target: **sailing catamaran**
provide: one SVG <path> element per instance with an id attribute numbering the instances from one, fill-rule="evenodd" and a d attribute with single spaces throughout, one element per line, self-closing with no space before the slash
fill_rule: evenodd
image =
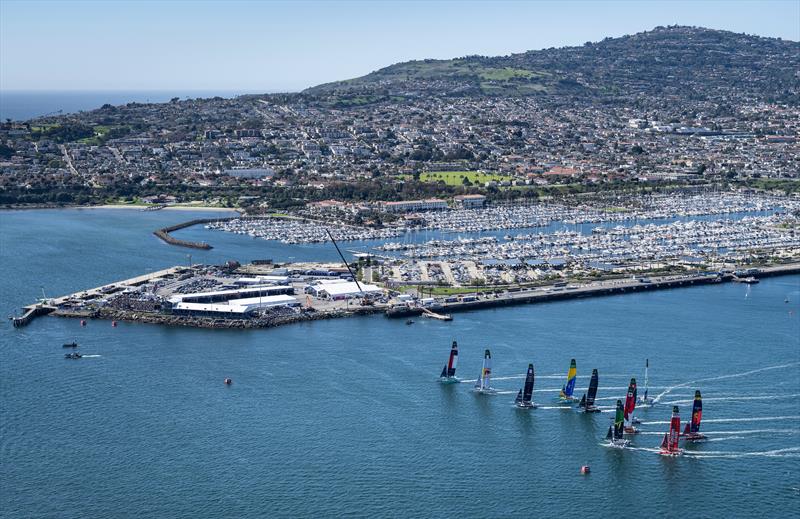
<path id="1" fill-rule="evenodd" d="M 691 421 L 686 424 L 683 435 L 687 441 L 693 442 L 705 440 L 706 436 L 699 432 L 702 415 L 702 400 L 700 391 L 696 389 L 695 393 L 692 412 Z"/>
<path id="2" fill-rule="evenodd" d="M 631 378 L 626 396 L 624 407 L 624 432 L 627 434 L 634 434 L 639 432 L 633 425 L 636 422 L 633 415 L 636 403 L 637 393 L 637 387 L 635 378 Z"/>
<path id="3" fill-rule="evenodd" d="M 515 405 L 520 408 L 527 409 L 531 409 L 535 407 L 532 401 L 532 396 L 534 384 L 534 369 L 533 364 L 529 364 L 523 389 L 520 389 L 515 400 Z"/>
<path id="4" fill-rule="evenodd" d="M 560 395 L 560 399 L 563 401 L 573 402 L 577 400 L 573 395 L 574 390 L 576 382 L 576 363 L 575 359 L 571 359 L 570 366 L 568 370 L 567 376 L 567 380 L 566 384 L 562 388 Z"/>
<path id="5" fill-rule="evenodd" d="M 648 396 L 648 377 L 649 359 L 646 359 L 645 375 L 644 392 L 643 396 L 639 398 L 638 402 L 637 402 L 639 406 L 643 406 L 648 407 L 653 406 L 655 402 L 653 398 Z"/>
<path id="6" fill-rule="evenodd" d="M 458 348 L 457 343 L 454 339 L 452 343 L 449 359 L 447 363 L 443 368 L 440 377 L 440 382 L 444 384 L 450 384 L 460 382 L 455 376 L 456 368 L 458 357 Z"/>
<path id="7" fill-rule="evenodd" d="M 486 349 L 485 351 L 481 373 L 474 386 L 474 390 L 479 393 L 492 393 L 496 390 L 490 387 L 491 365 L 491 354 L 489 349 Z"/>
<path id="8" fill-rule="evenodd" d="M 678 443 L 680 434 L 680 419 L 678 406 L 673 406 L 673 408 L 669 431 L 664 437 L 660 447 L 660 454 L 666 456 L 676 456 L 682 454 L 683 450 L 678 447 Z"/>
<path id="9" fill-rule="evenodd" d="M 624 430 L 624 408 L 621 400 L 617 400 L 615 418 L 613 426 L 609 426 L 608 432 L 606 438 L 609 442 L 611 446 L 618 447 L 626 447 L 631 442 L 628 440 L 623 438 Z"/>
<path id="10" fill-rule="evenodd" d="M 588 390 L 588 392 L 583 395 L 579 403 L 579 407 L 584 412 L 589 413 L 600 412 L 600 409 L 594 405 L 596 397 L 599 380 L 597 369 L 593 369 Z"/>

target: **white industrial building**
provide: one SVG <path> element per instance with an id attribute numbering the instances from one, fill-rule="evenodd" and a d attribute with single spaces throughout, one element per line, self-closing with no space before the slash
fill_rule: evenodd
<path id="1" fill-rule="evenodd" d="M 299 306 L 300 302 L 296 298 L 283 294 L 277 295 L 230 300 L 224 303 L 209 303 L 179 302 L 175 303 L 172 309 L 172 313 L 184 315 L 243 317 L 259 309 L 263 309 L 281 306 L 292 307 Z"/>
<path id="2" fill-rule="evenodd" d="M 260 276 L 238 278 L 233 283 L 239 286 L 252 285 L 287 285 L 289 282 L 289 276 L 265 275 Z"/>
<path id="3" fill-rule="evenodd" d="M 177 294 L 169 298 L 169 302 L 176 303 L 184 302 L 189 303 L 222 303 L 237 299 L 265 297 L 284 294 L 289 295 L 294 294 L 294 288 L 290 285 L 270 285 L 268 286 L 250 286 L 237 289 L 213 291 L 187 294 Z"/>
<path id="4" fill-rule="evenodd" d="M 305 287 L 305 293 L 314 295 L 316 297 L 334 300 L 338 300 L 367 295 L 380 295 L 384 292 L 379 286 L 372 285 L 337 279 L 331 280 L 321 280 Z"/>

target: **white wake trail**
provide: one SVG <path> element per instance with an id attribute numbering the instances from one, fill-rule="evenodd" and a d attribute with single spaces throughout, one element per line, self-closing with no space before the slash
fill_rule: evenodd
<path id="1" fill-rule="evenodd" d="M 758 417 L 748 418 L 731 418 L 709 419 L 701 421 L 703 424 L 710 423 L 727 423 L 750 422 L 782 421 L 785 420 L 796 420 L 800 419 L 800 415 L 788 415 L 786 416 Z M 640 424 L 643 425 L 658 425 L 669 424 L 671 421 L 647 421 Z"/>
<path id="2" fill-rule="evenodd" d="M 760 368 L 738 373 L 698 379 L 675 385 L 669 386 L 661 393 L 654 398 L 654 402 L 659 402 L 661 398 L 675 389 L 684 387 L 702 382 L 706 382 L 748 376 L 753 374 L 771 370 L 782 369 L 800 365 L 799 361 L 790 363 Z"/>
<path id="3" fill-rule="evenodd" d="M 800 393 L 794 393 L 796 394 L 780 395 L 775 394 L 771 395 L 745 396 L 717 397 L 707 398 L 703 397 L 703 402 L 728 401 L 766 400 L 778 400 L 799 397 Z M 667 402 L 663 402 L 664 405 L 676 405 L 689 404 L 693 402 L 693 399 L 688 399 L 686 400 L 678 400 Z"/>

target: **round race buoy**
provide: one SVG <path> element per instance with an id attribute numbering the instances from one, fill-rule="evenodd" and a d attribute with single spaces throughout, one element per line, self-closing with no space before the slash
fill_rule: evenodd
<path id="1" fill-rule="evenodd" d="M 116 321 L 112 321 L 112 327 L 117 327 L 117 323 Z"/>
<path id="2" fill-rule="evenodd" d="M 581 474 L 586 475 L 590 473 L 590 467 L 587 465 L 585 465 L 581 467 L 580 472 Z"/>
<path id="3" fill-rule="evenodd" d="M 232 381 L 230 378 L 226 378 L 225 377 L 224 382 L 226 385 L 231 385 Z"/>
<path id="4" fill-rule="evenodd" d="M 80 324 L 82 325 L 80 326 L 86 326 L 86 322 L 85 320 L 81 320 Z"/>

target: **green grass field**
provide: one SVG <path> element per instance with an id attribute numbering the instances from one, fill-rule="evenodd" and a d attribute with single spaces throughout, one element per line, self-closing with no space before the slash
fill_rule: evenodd
<path id="1" fill-rule="evenodd" d="M 496 174 L 474 171 L 444 171 L 442 172 L 425 172 L 420 175 L 420 181 L 434 183 L 441 181 L 450 186 L 458 186 L 463 185 L 463 179 L 466 178 L 473 184 L 483 185 L 487 182 L 492 181 L 500 182 L 505 181 L 511 181 L 511 176 Z"/>

